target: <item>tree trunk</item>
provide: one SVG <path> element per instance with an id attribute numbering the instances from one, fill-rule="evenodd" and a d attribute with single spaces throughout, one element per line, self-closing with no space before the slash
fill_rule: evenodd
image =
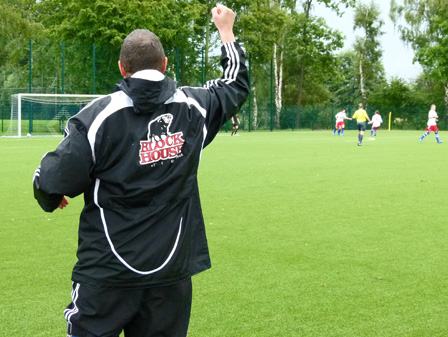
<path id="1" fill-rule="evenodd" d="M 363 58 L 361 54 L 361 56 L 359 65 L 360 79 L 360 86 L 361 94 L 364 106 L 367 106 L 367 96 L 365 86 L 365 78 L 363 70 Z"/>
<path id="2" fill-rule="evenodd" d="M 301 108 L 302 91 L 304 76 L 304 56 L 302 56 L 300 62 L 300 66 L 299 83 L 298 98 L 297 102 L 298 108 L 298 112 L 297 116 L 299 116 Z"/>
<path id="3" fill-rule="evenodd" d="M 256 86 L 254 85 L 252 85 L 252 95 L 253 99 L 252 110 L 252 124 L 253 130 L 257 130 L 258 120 L 258 110 L 256 96 Z"/>
<path id="4" fill-rule="evenodd" d="M 448 82 L 445 87 L 445 108 L 446 112 L 445 119 L 445 125 L 446 127 L 446 123 L 448 116 Z"/>
<path id="5" fill-rule="evenodd" d="M 301 115 L 300 114 L 301 106 L 302 92 L 304 77 L 305 55 L 305 50 L 306 48 L 305 43 L 305 39 L 307 32 L 307 26 L 312 0 L 306 0 L 306 4 L 305 2 L 304 7 L 306 18 L 306 19 L 303 31 L 302 39 L 304 50 L 302 57 L 301 55 L 300 64 L 299 85 L 298 92 L 298 96 L 297 103 L 298 107 L 297 116 Z"/>
<path id="6" fill-rule="evenodd" d="M 205 48 L 204 67 L 204 76 L 205 82 L 208 77 L 207 75 L 208 71 L 207 72 L 209 65 L 209 58 L 210 40 L 210 36 L 211 34 L 210 29 L 211 19 L 212 13 L 211 15 L 211 10 L 212 9 L 208 10 L 206 15 L 208 24 L 206 24 L 205 39 L 205 43 L 204 50 Z"/>
<path id="7" fill-rule="evenodd" d="M 283 51 L 280 52 L 280 57 L 277 57 L 277 45 L 275 42 L 274 47 L 274 93 L 275 115 L 275 124 L 276 128 L 280 128 L 280 114 L 282 106 L 282 73 Z"/>

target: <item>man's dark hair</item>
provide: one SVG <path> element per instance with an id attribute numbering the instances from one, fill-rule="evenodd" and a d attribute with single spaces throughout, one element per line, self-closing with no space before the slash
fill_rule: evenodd
<path id="1" fill-rule="evenodd" d="M 133 31 L 125 38 L 121 47 L 120 60 L 127 74 L 131 75 L 138 71 L 148 69 L 154 69 L 163 72 L 163 63 L 165 55 L 163 47 L 158 37 L 153 33 L 148 30 L 142 29 L 138 29 Z"/>

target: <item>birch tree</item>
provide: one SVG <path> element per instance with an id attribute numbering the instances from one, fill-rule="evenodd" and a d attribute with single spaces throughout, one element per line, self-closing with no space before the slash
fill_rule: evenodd
<path id="1" fill-rule="evenodd" d="M 380 47 L 379 37 L 384 34 L 381 30 L 384 23 L 380 18 L 380 12 L 377 5 L 373 1 L 369 4 L 358 4 L 355 11 L 354 22 L 354 30 L 359 29 L 363 30 L 363 36 L 357 38 L 355 43 L 354 48 L 358 56 L 358 68 L 359 82 L 362 100 L 364 105 L 367 106 L 368 102 L 368 84 L 374 80 L 378 75 L 384 77 L 381 73 L 382 67 L 381 63 L 382 51 Z"/>
<path id="2" fill-rule="evenodd" d="M 302 53 L 300 57 L 300 69 L 298 83 L 298 93 L 297 104 L 300 110 L 302 99 L 302 93 L 303 85 L 305 74 L 305 66 L 306 68 L 305 60 L 308 56 L 309 46 L 312 42 L 309 38 L 309 30 L 310 16 L 312 8 L 313 0 L 303 0 L 301 4 L 305 18 L 301 33 L 302 37 L 302 41 L 303 49 Z M 321 3 L 335 11 L 339 15 L 343 14 L 342 8 L 354 7 L 355 3 L 355 0 L 315 0 L 315 3 Z"/>
<path id="3" fill-rule="evenodd" d="M 252 95 L 253 118 L 253 127 L 257 127 L 258 111 L 257 103 L 268 107 L 270 94 L 270 81 L 273 81 L 274 89 L 274 98 L 275 107 L 274 122 L 276 128 L 280 123 L 280 115 L 282 104 L 283 69 L 284 47 L 284 35 L 288 18 L 285 1 L 269 0 L 263 1 L 249 1 L 244 3 L 238 2 L 234 4 L 237 8 L 236 10 L 239 20 L 236 25 L 237 35 L 243 42 L 247 52 L 251 54 L 252 61 Z M 273 63 L 273 79 L 269 78 L 271 73 L 270 69 L 271 59 Z M 257 95 L 265 99 L 258 99 Z"/>

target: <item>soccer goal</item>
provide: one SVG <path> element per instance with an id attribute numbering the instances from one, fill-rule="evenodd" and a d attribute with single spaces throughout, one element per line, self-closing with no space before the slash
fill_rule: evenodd
<path id="1" fill-rule="evenodd" d="M 11 96 L 11 115 L 8 128 L 4 136 L 16 137 L 31 136 L 49 136 L 60 135 L 64 133 L 65 125 L 68 119 L 76 114 L 91 101 L 103 95 L 82 95 L 60 94 L 15 94 Z"/>

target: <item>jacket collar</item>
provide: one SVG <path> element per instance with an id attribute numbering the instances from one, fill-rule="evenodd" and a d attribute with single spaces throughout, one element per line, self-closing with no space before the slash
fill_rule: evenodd
<path id="1" fill-rule="evenodd" d="M 150 69 L 146 69 L 148 70 L 142 70 L 135 73 L 130 78 L 134 78 L 146 80 L 157 82 L 163 81 L 165 77 L 166 76 L 162 73 L 156 70 Z"/>

